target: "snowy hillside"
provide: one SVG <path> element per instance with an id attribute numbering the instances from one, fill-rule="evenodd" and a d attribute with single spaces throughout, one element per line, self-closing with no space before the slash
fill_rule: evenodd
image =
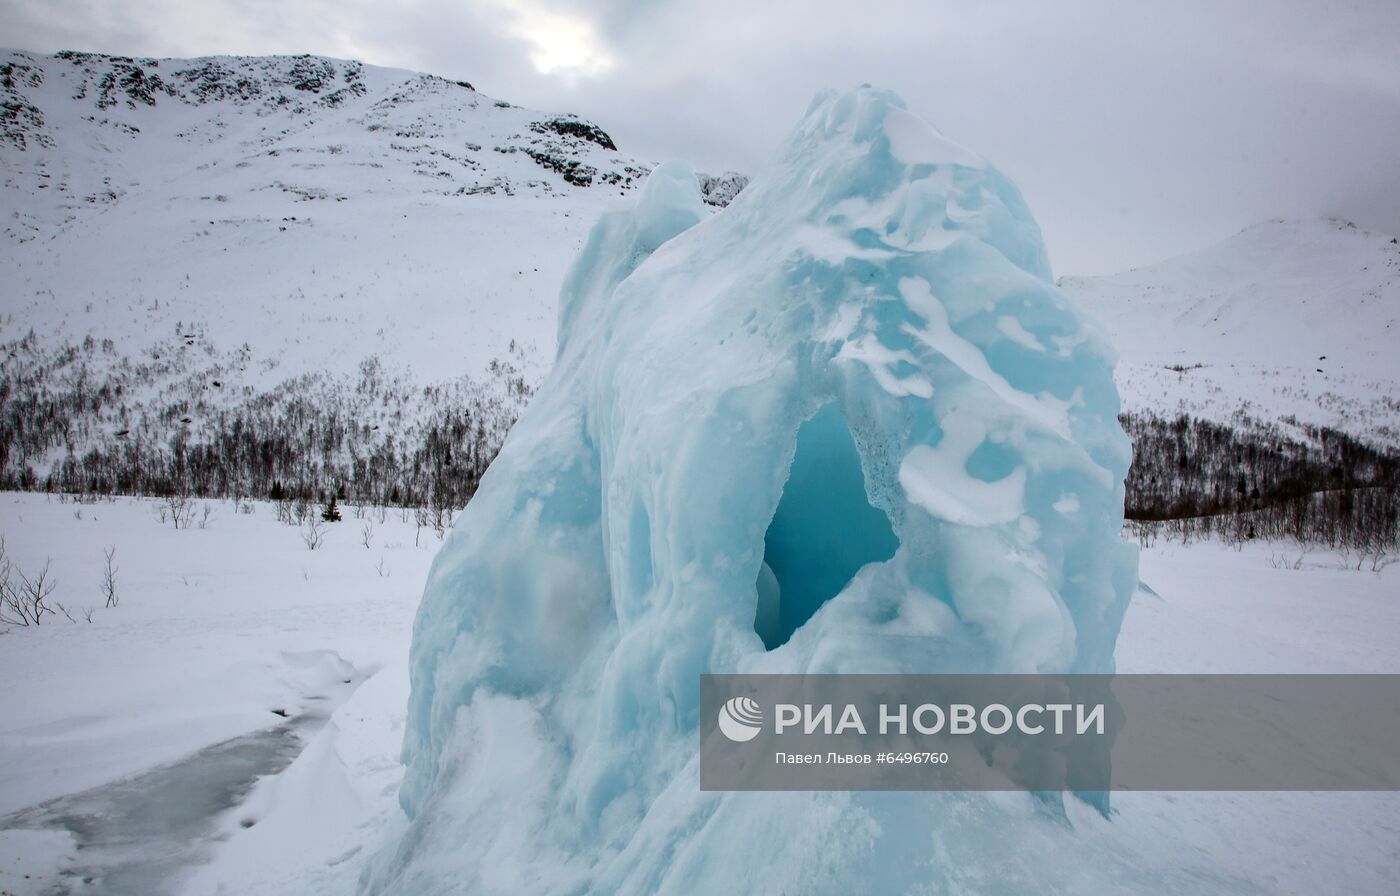
<path id="1" fill-rule="evenodd" d="M 347 480 L 360 500 L 422 499 L 432 487 L 401 472 L 469 458 L 469 480 L 478 476 L 553 361 L 558 289 L 592 222 L 638 188 L 651 166 L 618 150 L 603 129 L 573 116 L 521 109 L 440 77 L 307 56 L 154 60 L 67 53 L 52 56 L 0 53 L 0 361 L 7 386 L 0 436 L 0 476 L 8 486 L 137 491 L 173 487 L 261 493 L 274 479 L 313 491 Z M 1166 417 L 1184 413 L 1224 423 L 1296 421 L 1328 425 L 1393 446 L 1400 443 L 1400 250 L 1391 238 L 1324 221 L 1262 224 L 1210 249 L 1124 274 L 1061 280 L 1065 289 L 1105 323 L 1121 355 L 1117 378 L 1127 409 Z M 238 473 L 232 486 L 190 477 L 172 444 L 231 445 L 215 465 L 230 470 L 272 442 L 279 457 Z M 707 203 L 724 206 L 748 181 L 733 174 L 699 178 Z M 430 432 L 429 421 L 449 419 L 448 435 Z"/>
<path id="2" fill-rule="evenodd" d="M 57 462 L 95 450 L 109 458 L 134 442 L 159 451 L 173 439 L 212 445 L 228 436 L 228 417 L 294 420 L 308 413 L 334 417 L 302 428 L 332 431 L 333 453 L 348 471 L 356 458 L 424 443 L 423 422 L 458 409 L 489 452 L 552 360 L 556 298 L 565 268 L 596 217 L 643 181 L 651 165 L 619 152 L 603 129 L 572 116 L 526 110 L 482 95 L 465 82 L 317 57 L 138 59 L 71 53 L 43 56 L 12 52 L 0 55 L 0 195 L 4 232 L 0 244 L 0 340 L 12 413 L 5 453 L 11 482 L 24 484 L 29 469 L 42 481 Z M 726 204 L 747 181 L 740 175 L 702 178 L 712 205 Z M 103 486 L 111 476 L 89 469 L 77 478 Z M 337 434 L 347 427 L 363 437 L 348 443 Z M 63 420 L 44 432 L 35 417 Z M 313 395 L 314 407 L 287 410 Z"/>
<path id="3" fill-rule="evenodd" d="M 1262 423 L 1292 418 L 1307 424 L 1328 426 L 1393 445 L 1400 443 L 1400 246 L 1395 238 L 1369 233 L 1333 220 L 1261 223 L 1218 245 L 1152 266 L 1106 277 L 1061 279 L 1062 288 L 1106 323 L 1121 355 L 1117 378 L 1127 408 L 1166 414 L 1182 412 L 1226 423 L 1242 414 Z"/>
<path id="4" fill-rule="evenodd" d="M 6 337 L 25 331 L 114 339 L 121 354 L 134 354 L 180 325 L 206 333 L 220 349 L 251 348 L 245 371 L 263 385 L 306 370 L 352 370 L 368 353 L 410 363 L 425 382 L 480 371 L 516 339 L 547 361 L 553 329 L 552 304 L 563 267 L 586 228 L 607 203 L 635 186 L 651 166 L 617 152 L 607 134 L 583 120 L 520 109 L 443 78 L 313 57 L 135 60 L 80 54 L 40 57 L 12 52 L 0 70 L 8 112 L 2 144 Z"/>

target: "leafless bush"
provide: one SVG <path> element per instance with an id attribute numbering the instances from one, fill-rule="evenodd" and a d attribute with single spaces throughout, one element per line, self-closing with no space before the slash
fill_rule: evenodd
<path id="1" fill-rule="evenodd" d="M 39 573 L 32 579 L 11 563 L 5 551 L 4 539 L 0 536 L 0 623 L 23 627 L 40 625 L 45 614 L 53 615 L 54 611 L 46 602 L 56 588 L 56 582 L 50 575 L 50 561 L 46 561 Z"/>
<path id="2" fill-rule="evenodd" d="M 1160 526 L 1154 521 L 1129 520 L 1124 520 L 1124 531 L 1144 549 L 1154 546 L 1157 540 Z"/>
<path id="3" fill-rule="evenodd" d="M 215 516 L 212 506 L 207 502 L 203 504 L 202 512 L 198 521 L 198 528 L 202 530 L 207 529 L 209 525 L 213 520 Z"/>
<path id="4" fill-rule="evenodd" d="M 430 523 L 431 518 L 429 509 L 425 506 L 418 506 L 413 509 L 415 526 L 415 547 L 418 547 L 422 529 Z"/>
<path id="5" fill-rule="evenodd" d="M 303 542 L 309 550 L 315 550 L 321 546 L 324 540 L 324 531 L 325 525 L 316 515 L 311 515 L 302 523 L 301 534 Z"/>
<path id="6" fill-rule="evenodd" d="M 362 544 L 366 549 L 370 549 L 374 530 L 372 523 L 367 520 L 362 524 L 361 531 L 361 540 Z"/>
<path id="7" fill-rule="evenodd" d="M 453 510 L 450 506 L 440 505 L 435 505 L 431 510 L 432 525 L 439 539 L 443 539 L 447 531 L 451 528 L 453 521 Z"/>
<path id="8" fill-rule="evenodd" d="M 119 604 L 119 596 L 117 588 L 116 575 L 119 569 L 114 565 L 115 545 L 104 549 L 105 564 L 101 578 L 101 590 L 105 600 L 105 607 L 112 608 Z"/>
<path id="9" fill-rule="evenodd" d="M 1309 551 L 1303 549 L 1295 558 L 1291 558 L 1285 553 L 1273 554 L 1265 561 L 1270 567 L 1276 569 L 1295 570 L 1299 570 L 1303 568 L 1303 563 Z"/>
<path id="10" fill-rule="evenodd" d="M 170 495 L 161 499 L 157 506 L 159 517 L 162 523 L 169 521 L 175 529 L 188 529 L 194 519 L 194 503 L 189 497 L 182 495 Z"/>
<path id="11" fill-rule="evenodd" d="M 388 577 L 389 571 L 387 568 L 383 557 L 381 557 L 376 566 L 376 570 L 380 578 L 381 577 Z"/>

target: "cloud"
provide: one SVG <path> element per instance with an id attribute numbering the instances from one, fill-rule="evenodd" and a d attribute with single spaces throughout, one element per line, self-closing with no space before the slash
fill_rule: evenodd
<path id="1" fill-rule="evenodd" d="M 419 0 L 394 5 L 358 0 L 207 0 L 196 7 L 173 0 L 0 0 L 7 40 L 42 51 L 66 46 L 142 54 L 314 52 L 465 78 L 490 95 L 551 111 L 573 111 L 599 122 L 629 151 L 652 160 L 682 157 L 707 170 L 757 170 L 819 89 L 871 82 L 900 91 L 914 111 L 998 164 L 1021 185 L 1042 225 L 1058 271 L 1104 271 L 1144 263 L 1215 241 L 1264 218 L 1326 214 L 1352 218 L 1365 227 L 1399 233 L 1400 58 L 1391 45 L 1400 28 L 1400 5 L 1389 0 L 1337 5 L 1300 0 L 1180 1 L 1150 4 L 1093 0 L 1048 4 L 1025 0 L 903 2 L 899 0 L 765 4 L 736 0 Z"/>
<path id="2" fill-rule="evenodd" d="M 616 62 L 590 18 L 564 9 L 552 8 L 544 3 L 531 0 L 496 0 L 491 6 L 495 7 L 506 32 L 530 45 L 526 56 L 540 75 L 557 75 L 569 80 L 599 75 L 613 68 Z"/>

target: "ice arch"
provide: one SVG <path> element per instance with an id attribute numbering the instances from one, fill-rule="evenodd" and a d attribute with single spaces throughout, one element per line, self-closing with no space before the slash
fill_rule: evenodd
<path id="1" fill-rule="evenodd" d="M 1112 672 L 1114 642 L 1137 577 L 1135 548 L 1119 539 L 1130 445 L 1119 424 L 1111 345 L 1055 285 L 1038 229 L 1015 186 L 993 167 L 912 116 L 892 93 L 865 88 L 818 97 L 767 170 L 719 214 L 706 210 L 690 170 L 669 164 L 650 173 L 635 206 L 605 215 L 595 227 L 562 289 L 557 360 L 435 560 L 415 625 L 400 800 L 409 822 L 402 838 L 367 873 L 367 893 L 421 896 L 440 893 L 997 892 L 983 875 L 994 864 L 1006 890 L 1082 891 L 1083 880 L 1114 881 L 1116 891 L 1171 888 L 1158 867 L 1044 821 L 1052 806 L 959 793 L 711 793 L 698 790 L 699 677 L 706 672 L 839 673 Z M 755 618 L 763 588 L 771 616 Z"/>
<path id="2" fill-rule="evenodd" d="M 890 559 L 900 545 L 886 514 L 870 504 L 857 447 L 839 407 L 833 403 L 825 406 L 799 427 L 793 462 L 776 511 L 764 537 L 764 559 L 756 586 L 758 596 L 755 629 L 769 651 L 782 645 L 827 601 L 836 596 L 865 564 Z"/>

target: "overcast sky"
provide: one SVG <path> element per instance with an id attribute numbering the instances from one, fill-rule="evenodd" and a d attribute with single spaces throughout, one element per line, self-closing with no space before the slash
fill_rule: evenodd
<path id="1" fill-rule="evenodd" d="M 1057 273 L 1116 271 L 1200 247 L 1266 218 L 1331 215 L 1394 235 L 1400 226 L 1400 0 L 1187 0 L 1080 2 L 1016 0 L 809 2 L 617 0 L 338 0 L 0 0 L 0 44 L 46 52 L 65 48 L 157 56 L 312 52 L 466 79 L 488 95 L 548 111 L 573 111 L 602 125 L 627 152 L 653 160 L 684 158 L 703 170 L 758 171 L 817 89 L 871 82 L 894 90 L 949 136 L 983 153 L 1020 184 L 1046 235 Z"/>

